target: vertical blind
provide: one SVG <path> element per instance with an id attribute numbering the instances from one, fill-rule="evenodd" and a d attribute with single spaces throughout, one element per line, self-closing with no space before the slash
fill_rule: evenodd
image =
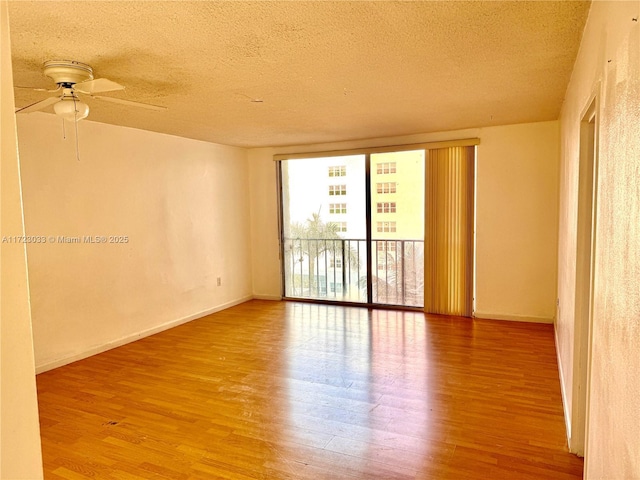
<path id="1" fill-rule="evenodd" d="M 475 151 L 473 146 L 434 149 L 430 149 L 426 158 L 425 231 L 425 312 L 430 313 L 465 316 L 471 317 L 473 305 L 473 254 Z"/>

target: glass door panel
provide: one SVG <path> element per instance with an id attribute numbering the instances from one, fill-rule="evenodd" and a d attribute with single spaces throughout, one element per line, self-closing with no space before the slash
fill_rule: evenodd
<path id="1" fill-rule="evenodd" d="M 372 303 L 412 306 L 420 307 L 424 305 L 424 266 L 425 150 L 417 150 L 375 154 L 371 154 L 370 161 L 371 216 L 372 282 Z"/>
<path id="2" fill-rule="evenodd" d="M 352 155 L 348 156 L 281 161 L 281 172 L 283 236 L 283 269 L 286 297 L 318 299 L 353 302 L 367 302 L 367 268 L 365 155 Z"/>

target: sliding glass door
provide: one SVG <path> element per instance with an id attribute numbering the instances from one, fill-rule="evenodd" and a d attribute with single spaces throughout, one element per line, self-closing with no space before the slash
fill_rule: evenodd
<path id="1" fill-rule="evenodd" d="M 362 303 L 399 305 L 422 307 L 424 300 L 424 150 L 286 160 L 280 162 L 282 207 L 283 271 L 286 297 Z"/>
<path id="2" fill-rule="evenodd" d="M 348 156 L 281 161 L 283 261 L 285 297 L 303 298 L 366 303 L 368 287 L 366 201 L 366 155 Z"/>

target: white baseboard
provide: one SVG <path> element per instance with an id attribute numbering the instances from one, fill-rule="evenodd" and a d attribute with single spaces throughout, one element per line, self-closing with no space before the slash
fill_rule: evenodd
<path id="1" fill-rule="evenodd" d="M 282 301 L 282 296 L 276 295 L 269 295 L 255 294 L 251 297 L 254 299 L 259 300 Z"/>
<path id="2" fill-rule="evenodd" d="M 42 373 L 106 351 L 135 341 L 140 339 L 169 329 L 191 321 L 243 303 L 254 298 L 253 296 L 247 296 L 217 306 L 212 308 L 189 315 L 179 319 L 173 320 L 140 332 L 100 345 L 90 348 L 82 352 L 66 357 L 47 362 L 36 366 L 36 374 Z"/>
<path id="3" fill-rule="evenodd" d="M 567 441 L 569 448 L 571 445 L 571 421 L 570 414 L 568 410 L 567 395 L 565 388 L 565 384 L 559 347 L 557 324 L 554 327 L 554 338 L 560 383 L 564 417 L 566 430 Z"/>
<path id="4" fill-rule="evenodd" d="M 473 313 L 475 318 L 485 319 L 502 320 L 524 322 L 537 323 L 554 324 L 554 318 L 532 316 L 516 315 L 508 315 L 478 312 L 477 311 Z"/>

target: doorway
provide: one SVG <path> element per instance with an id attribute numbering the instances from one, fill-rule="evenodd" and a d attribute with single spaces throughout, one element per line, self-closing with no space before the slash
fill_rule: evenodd
<path id="1" fill-rule="evenodd" d="M 586 428 L 586 420 L 588 412 L 588 401 L 593 293 L 594 247 L 596 224 L 597 160 L 597 137 L 596 98 L 593 98 L 580 123 L 580 143 L 578 197 L 577 229 L 575 309 L 574 340 L 574 375 L 572 395 L 571 441 L 570 450 L 579 456 L 584 456 L 587 435 Z"/>

